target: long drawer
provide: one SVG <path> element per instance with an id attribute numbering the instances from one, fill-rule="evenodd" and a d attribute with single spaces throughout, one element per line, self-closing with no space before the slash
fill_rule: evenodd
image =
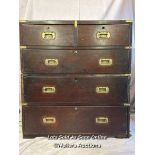
<path id="1" fill-rule="evenodd" d="M 38 104 L 36 103 L 43 104 L 48 103 L 51 105 L 119 105 L 128 102 L 128 90 L 129 82 L 128 77 L 124 76 L 115 76 L 93 75 L 62 75 L 64 76 L 58 75 L 52 76 L 25 76 L 23 77 L 24 87 L 24 102 L 29 103 Z"/>
<path id="2" fill-rule="evenodd" d="M 24 137 L 46 136 L 54 134 L 102 134 L 108 136 L 119 136 L 128 137 L 129 135 L 129 111 L 128 107 L 90 107 L 92 106 L 86 107 L 72 107 L 74 106 L 67 107 L 63 107 L 53 106 L 55 107 L 47 106 L 24 106 L 23 109 L 23 133 Z"/>
<path id="3" fill-rule="evenodd" d="M 103 73 L 116 74 L 125 74 L 130 73 L 130 63 L 131 59 L 130 54 L 131 51 L 126 49 L 119 49 L 91 50 L 56 50 L 26 49 L 22 49 L 21 52 L 21 64 L 22 72 L 25 73 L 36 73 L 34 74 L 41 73 L 47 73 L 45 74 L 54 73 L 81 73 L 88 74 L 90 73 L 95 74 L 100 73 L 105 74 Z"/>

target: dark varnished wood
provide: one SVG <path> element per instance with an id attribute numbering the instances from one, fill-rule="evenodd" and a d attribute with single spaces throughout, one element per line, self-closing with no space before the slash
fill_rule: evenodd
<path id="1" fill-rule="evenodd" d="M 21 100 L 23 104 L 22 109 L 22 117 L 23 137 L 26 138 L 40 136 L 44 136 L 60 134 L 78 134 L 83 135 L 94 134 L 101 134 L 106 136 L 123 137 L 129 137 L 129 120 L 130 116 L 129 111 L 129 105 L 123 103 L 129 103 L 129 90 L 130 76 L 126 74 L 130 74 L 131 48 L 130 50 L 131 42 L 132 24 L 130 21 L 120 20 L 77 21 L 77 26 L 75 26 L 75 21 L 55 21 L 45 20 L 43 21 L 28 21 L 20 23 L 20 45 L 25 49 L 21 49 L 21 70 L 22 74 L 21 93 Z M 113 59 L 113 64 L 110 66 L 100 66 L 97 61 L 101 58 Z M 109 93 L 105 94 L 96 94 L 96 86 L 102 86 L 109 87 Z M 45 66 L 44 61 L 47 59 L 53 59 L 57 58 L 59 62 L 58 66 Z M 42 38 L 42 32 L 55 32 L 56 38 L 47 40 Z M 56 92 L 52 94 L 46 94 L 42 92 L 42 86 L 54 87 L 56 88 Z M 95 119 L 97 117 L 108 117 L 109 121 L 108 124 L 96 124 Z M 110 32 L 110 38 L 98 39 L 96 33 L 103 31 Z M 55 117 L 57 121 L 53 124 L 43 124 L 43 118 L 44 117 Z"/>
<path id="2" fill-rule="evenodd" d="M 87 25 L 84 23 L 79 24 L 77 28 L 74 27 L 74 24 L 66 24 L 62 25 L 58 24 L 52 24 L 54 23 L 49 24 L 49 22 L 41 24 L 41 23 L 36 24 L 35 22 L 29 23 L 21 23 L 20 26 L 20 43 L 21 45 L 32 46 L 44 46 L 45 49 L 45 45 L 49 46 L 65 46 L 69 47 L 80 46 L 78 47 L 85 46 L 92 46 L 90 47 L 96 46 L 94 47 L 103 46 L 127 46 L 131 45 L 131 23 L 119 23 L 121 24 L 115 23 L 111 24 L 111 22 L 103 24 L 102 23 L 102 22 L 98 25 L 92 23 L 92 26 L 91 24 Z M 55 32 L 56 34 L 56 39 L 52 40 L 46 40 L 41 37 L 42 32 L 49 32 L 47 31 Z M 100 31 L 107 31 L 111 33 L 111 37 L 107 39 L 97 39 L 96 37 L 96 33 Z"/>
<path id="3" fill-rule="evenodd" d="M 78 46 L 110 46 L 117 46 L 115 45 L 123 46 L 127 46 L 131 45 L 131 38 L 130 34 L 131 30 L 131 25 L 127 24 L 115 24 L 113 25 L 79 25 L 78 28 Z M 97 39 L 96 34 L 98 32 L 102 32 L 100 31 L 105 31 L 110 32 L 111 35 L 110 38 L 101 39 Z"/>
<path id="4" fill-rule="evenodd" d="M 23 107 L 23 131 L 24 137 L 46 136 L 56 134 L 102 134 L 108 136 L 117 136 L 122 135 L 123 137 L 127 137 L 129 136 L 128 115 L 129 110 L 128 107 L 90 107 L 92 106 L 86 107 L 72 107 L 74 106 L 66 107 L 61 107 L 41 106 L 43 107 L 37 106 L 25 106 L 27 107 Z M 96 124 L 96 120 L 95 122 L 96 117 L 108 117 L 110 123 L 106 124 Z M 57 118 L 55 124 L 44 124 L 42 119 L 46 116 L 47 117 L 53 117 Z"/>
<path id="5" fill-rule="evenodd" d="M 118 76 L 106 76 L 98 75 L 100 76 L 85 75 L 87 76 L 81 75 L 73 75 L 63 76 L 57 75 L 59 76 L 25 76 L 24 79 L 24 102 L 29 103 L 37 104 L 38 103 L 46 104 L 48 103 L 51 105 L 105 105 L 120 105 L 125 102 L 125 103 L 128 102 L 128 77 Z M 96 87 L 98 86 L 102 86 L 106 87 L 108 86 L 110 90 L 108 94 L 97 94 L 96 91 Z M 46 94 L 42 93 L 42 89 L 44 86 L 53 87 L 53 85 L 56 89 L 56 93 L 52 94 Z"/>
<path id="6" fill-rule="evenodd" d="M 53 73 L 77 73 L 90 74 L 88 73 L 96 74 L 100 73 L 121 74 L 125 74 L 130 73 L 130 63 L 131 57 L 130 50 L 121 49 L 101 50 L 51 50 L 31 49 L 22 49 L 21 52 L 21 64 L 22 72 L 25 73 L 33 74 L 46 73 L 46 74 Z M 51 58 L 58 59 L 59 63 L 57 66 L 46 66 L 45 63 L 45 59 L 53 59 Z M 99 65 L 99 59 L 101 58 L 108 59 L 112 59 L 113 63 L 109 66 L 103 66 Z"/>
<path id="7" fill-rule="evenodd" d="M 39 45 L 46 46 L 44 45 L 61 46 L 74 46 L 74 26 L 72 25 L 37 25 L 25 24 L 21 24 L 20 29 L 20 44 L 23 45 Z M 42 33 L 44 32 L 54 32 L 56 33 L 56 37 L 55 39 L 47 40 L 42 38 Z"/>

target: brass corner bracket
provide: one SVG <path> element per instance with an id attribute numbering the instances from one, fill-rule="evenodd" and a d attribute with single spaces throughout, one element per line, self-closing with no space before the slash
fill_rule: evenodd
<path id="1" fill-rule="evenodd" d="M 132 46 L 125 46 L 127 47 L 123 47 L 126 49 L 132 49 Z"/>
<path id="2" fill-rule="evenodd" d="M 22 103 L 22 106 L 27 106 L 29 104 L 25 103 Z"/>
<path id="3" fill-rule="evenodd" d="M 19 20 L 19 23 L 23 23 L 27 22 L 27 20 Z"/>
<path id="4" fill-rule="evenodd" d="M 74 27 L 77 28 L 78 23 L 76 19 L 74 22 Z"/>
<path id="5" fill-rule="evenodd" d="M 127 23 L 133 23 L 133 20 L 126 20 Z"/>
<path id="6" fill-rule="evenodd" d="M 20 46 L 20 49 L 26 49 L 28 47 L 26 46 Z"/>

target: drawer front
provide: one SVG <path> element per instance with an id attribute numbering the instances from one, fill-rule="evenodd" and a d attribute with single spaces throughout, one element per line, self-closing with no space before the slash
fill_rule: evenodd
<path id="1" fill-rule="evenodd" d="M 94 76 L 74 75 L 66 75 L 62 76 L 28 76 L 23 78 L 24 80 L 24 102 L 29 103 L 38 104 L 36 103 L 42 104 L 59 105 L 119 105 L 125 102 L 125 103 L 128 102 L 128 77 L 119 76 L 106 76 L 98 75 Z"/>
<path id="2" fill-rule="evenodd" d="M 28 49 L 22 49 L 21 52 L 21 56 L 22 72 L 25 73 L 83 73 L 87 74 L 92 73 L 106 73 L 121 74 L 125 74 L 130 73 L 130 59 L 131 59 L 130 55 L 130 50 L 121 49 L 101 50 L 50 50 Z"/>
<path id="3" fill-rule="evenodd" d="M 20 44 L 23 45 L 31 46 L 32 45 L 36 45 L 42 46 L 40 45 L 64 46 L 74 46 L 74 29 L 73 25 L 37 25 L 25 24 L 21 24 L 20 27 L 20 42 L 21 40 Z"/>
<path id="4" fill-rule="evenodd" d="M 90 46 L 88 47 L 95 46 L 127 46 L 131 45 L 131 34 L 130 36 L 131 30 L 131 25 L 129 24 L 115 24 L 113 25 L 79 25 L 78 28 L 78 45 L 81 46 Z"/>
<path id="5" fill-rule="evenodd" d="M 128 112 L 129 112 L 127 107 L 72 107 L 74 106 L 68 107 L 60 107 L 54 106 L 56 107 L 45 106 L 39 107 L 41 106 L 26 106 L 28 107 L 23 107 L 23 123 L 24 135 L 25 137 L 42 136 L 46 136 L 54 134 L 103 134 L 107 136 L 116 136 L 120 135 L 124 136 L 128 136 L 129 121 L 128 120 L 129 116 Z"/>

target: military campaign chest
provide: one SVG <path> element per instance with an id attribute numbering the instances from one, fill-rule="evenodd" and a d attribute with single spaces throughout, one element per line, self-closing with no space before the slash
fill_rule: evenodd
<path id="1" fill-rule="evenodd" d="M 121 21 L 103 21 L 20 21 L 20 44 L 21 66 L 21 90 L 22 116 L 23 138 L 29 137 L 44 136 L 60 134 L 102 134 L 106 136 L 123 137 L 129 137 L 130 98 L 129 89 L 130 91 L 131 54 L 132 22 L 123 20 Z"/>

